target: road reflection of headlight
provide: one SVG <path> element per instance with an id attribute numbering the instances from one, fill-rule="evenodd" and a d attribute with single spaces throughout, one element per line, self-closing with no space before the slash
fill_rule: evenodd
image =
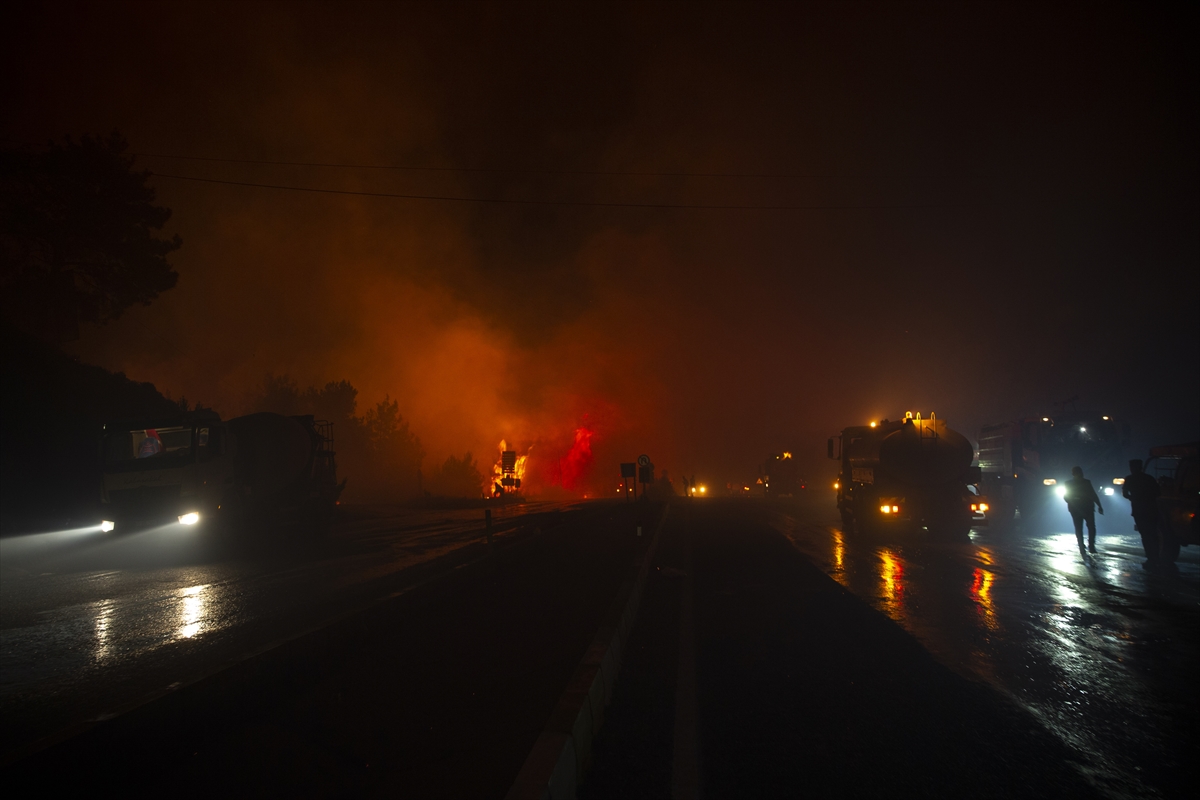
<path id="1" fill-rule="evenodd" d="M 179 516 L 177 521 L 181 524 L 186 525 L 193 525 L 198 523 L 200 519 L 200 514 L 196 512 L 190 512 Z"/>
<path id="2" fill-rule="evenodd" d="M 107 520 L 103 520 L 100 524 L 100 530 L 103 532 L 112 532 L 115 528 L 115 522 Z"/>
<path id="3" fill-rule="evenodd" d="M 1065 497 L 1066 491 L 1066 486 L 1055 486 L 1055 494 L 1061 498 Z"/>
<path id="4" fill-rule="evenodd" d="M 1113 488 L 1109 487 L 1105 487 L 1104 492 L 1106 496 L 1110 496 L 1114 495 L 1114 491 Z"/>

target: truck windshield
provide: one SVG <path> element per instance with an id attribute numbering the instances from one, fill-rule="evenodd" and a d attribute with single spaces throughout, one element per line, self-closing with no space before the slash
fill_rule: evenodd
<path id="1" fill-rule="evenodd" d="M 188 427 L 173 427 L 169 428 L 151 428 L 111 432 L 106 436 L 104 452 L 105 471 L 116 472 L 177 467 L 190 461 L 193 451 L 192 429 Z"/>

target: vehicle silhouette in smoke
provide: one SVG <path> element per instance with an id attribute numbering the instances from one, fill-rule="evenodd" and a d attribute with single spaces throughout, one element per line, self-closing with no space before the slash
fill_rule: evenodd
<path id="1" fill-rule="evenodd" d="M 1098 491 L 1107 496 L 1115 494 L 1113 480 L 1125 475 L 1128 425 L 1120 425 L 1108 415 L 1089 416 L 1076 413 L 1071 403 L 1063 404 L 1063 413 L 1026 418 L 984 426 L 979 437 L 979 465 L 982 475 L 981 489 L 991 500 L 993 522 L 1003 525 L 1018 519 L 1027 520 L 1060 505 L 1066 481 L 1070 480 L 1072 468 L 1077 466 L 1098 481 Z"/>
<path id="2" fill-rule="evenodd" d="M 760 473 L 757 483 L 762 486 L 764 497 L 793 497 L 806 487 L 806 482 L 800 475 L 798 465 L 791 452 L 786 451 L 778 454 L 769 454 L 764 463 L 759 467 Z"/>
<path id="3" fill-rule="evenodd" d="M 327 525 L 346 482 L 338 482 L 331 423 L 314 419 L 311 415 L 291 416 L 262 412 L 224 421 L 213 411 L 195 411 L 172 418 L 147 419 L 106 424 L 103 440 L 102 512 L 106 521 L 118 531 L 175 523 L 182 525 L 222 522 L 310 522 Z"/>
<path id="4" fill-rule="evenodd" d="M 845 529 L 869 532 L 898 528 L 925 528 L 934 535 L 950 538 L 964 537 L 973 523 L 979 523 L 988 510 L 987 498 L 976 495 L 979 469 L 971 466 L 975 450 L 967 439 L 931 414 L 929 420 L 908 412 L 903 420 L 878 422 L 845 428 L 838 437 L 828 439 L 828 457 L 841 460 L 837 483 L 837 502 Z"/>
<path id="5" fill-rule="evenodd" d="M 1200 469 L 1200 442 L 1152 447 L 1143 470 L 1157 480 L 1161 492 L 1156 501 L 1158 529 L 1162 542 L 1164 559 L 1174 561 L 1178 558 L 1181 547 L 1200 543 Z"/>

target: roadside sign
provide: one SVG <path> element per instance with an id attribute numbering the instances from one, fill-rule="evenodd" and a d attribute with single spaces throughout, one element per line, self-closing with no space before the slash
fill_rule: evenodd
<path id="1" fill-rule="evenodd" d="M 621 463 L 620 466 L 622 478 L 634 478 L 636 475 L 636 463 Z"/>
<path id="2" fill-rule="evenodd" d="M 642 467 L 646 467 L 650 465 L 650 460 L 648 455 L 643 454 L 638 457 L 637 462 L 638 466 Z"/>
<path id="3" fill-rule="evenodd" d="M 647 465 L 639 468 L 639 482 L 643 484 L 649 484 L 654 482 L 653 466 Z"/>

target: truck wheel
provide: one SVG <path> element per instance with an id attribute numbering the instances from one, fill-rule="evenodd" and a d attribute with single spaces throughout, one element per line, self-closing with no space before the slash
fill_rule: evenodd
<path id="1" fill-rule="evenodd" d="M 846 510 L 841 511 L 842 529 L 843 533 L 850 532 L 854 527 L 854 520 L 852 515 Z"/>

